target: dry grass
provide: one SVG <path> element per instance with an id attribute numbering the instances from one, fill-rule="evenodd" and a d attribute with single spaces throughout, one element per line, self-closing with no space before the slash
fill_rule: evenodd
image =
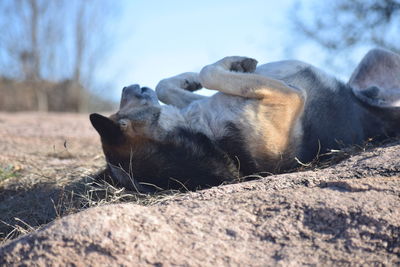
<path id="1" fill-rule="evenodd" d="M 327 153 L 318 153 L 318 155 L 312 162 L 304 163 L 296 159 L 299 165 L 300 166 L 287 172 L 294 172 L 310 170 L 323 169 L 331 166 L 338 163 L 343 160 L 355 155 L 359 154 L 375 147 L 383 147 L 394 142 L 398 141 L 399 139 L 389 138 L 379 142 L 372 139 L 367 140 L 363 144 L 359 145 L 347 146 L 347 147 L 343 145 L 341 149 L 337 150 L 331 150 Z"/>
<path id="2" fill-rule="evenodd" d="M 35 230 L 56 219 L 93 207 L 111 204 L 126 202 L 141 205 L 153 205 L 166 200 L 176 197 L 181 192 L 173 191 L 165 191 L 151 195 L 128 191 L 124 188 L 119 188 L 111 184 L 104 180 L 100 180 L 88 175 L 72 183 L 65 185 L 48 183 L 37 185 L 29 190 L 20 189 L 22 190 L 12 192 L 12 196 L 4 200 L 0 198 L 0 212 L 3 212 L 0 221 L 0 246 L 4 243 Z"/>
<path id="3" fill-rule="evenodd" d="M 283 173 L 289 173 L 306 171 L 311 170 L 318 170 L 330 167 L 352 156 L 359 154 L 375 147 L 383 147 L 388 145 L 392 145 L 394 142 L 398 142 L 400 139 L 398 138 L 389 138 L 378 142 L 372 139 L 368 140 L 361 145 L 347 146 L 347 147 L 343 145 L 343 148 L 336 150 L 331 150 L 327 153 L 318 153 L 318 155 L 313 161 L 305 163 L 296 158 L 297 165 L 295 168 L 284 171 Z M 242 177 L 236 177 L 230 182 L 225 182 L 225 184 L 239 183 L 252 180 L 261 179 L 269 176 L 274 175 L 274 173 L 266 172 L 261 172 L 259 173 Z"/>

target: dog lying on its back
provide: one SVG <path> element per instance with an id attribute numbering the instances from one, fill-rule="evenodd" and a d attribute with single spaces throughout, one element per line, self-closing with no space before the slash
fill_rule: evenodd
<path id="1" fill-rule="evenodd" d="M 152 191 L 156 188 L 169 189 L 186 188 L 192 190 L 217 185 L 240 176 L 263 172 L 278 172 L 294 167 L 297 159 L 302 162 L 310 162 L 320 153 L 350 145 L 361 144 L 368 139 L 380 140 L 400 135 L 400 56 L 386 50 L 374 49 L 367 54 L 354 72 L 348 84 L 338 81 L 309 64 L 298 61 L 285 61 L 270 63 L 256 67 L 258 61 L 244 57 L 227 57 L 202 69 L 200 73 L 186 73 L 161 81 L 154 90 L 136 85 L 132 85 L 123 89 L 119 111 L 108 118 L 97 114 L 91 114 L 90 121 L 100 135 L 110 174 L 121 186 L 146 192 Z M 219 91 L 210 98 L 192 93 L 202 87 Z M 158 99 L 166 104 L 160 106 Z"/>

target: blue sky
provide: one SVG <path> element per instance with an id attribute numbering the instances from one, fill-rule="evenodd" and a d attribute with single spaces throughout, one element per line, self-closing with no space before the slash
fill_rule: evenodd
<path id="1" fill-rule="evenodd" d="M 210 0 L 194 1 L 172 0 L 165 1 L 159 0 L 97 0 L 99 10 L 109 10 L 108 14 L 96 11 L 96 5 L 90 6 L 93 13 L 103 15 L 109 23 L 105 26 L 99 21 L 97 25 L 95 19 L 88 20 L 101 29 L 95 31 L 94 38 L 88 45 L 106 52 L 104 62 L 99 65 L 85 65 L 83 71 L 88 73 L 87 86 L 105 97 L 118 101 L 121 90 L 124 86 L 136 83 L 154 88 L 161 79 L 189 71 L 199 72 L 202 67 L 226 56 L 235 55 L 254 57 L 261 63 L 265 63 L 289 58 L 303 60 L 334 74 L 345 81 L 354 67 L 352 63 L 335 69 L 331 64 L 335 61 L 344 62 L 348 59 L 353 62 L 358 62 L 369 47 L 365 47 L 360 53 L 353 53 L 347 56 L 331 54 L 327 64 L 327 53 L 314 43 L 296 34 L 290 15 L 294 7 L 301 0 L 281 0 L 277 1 L 263 0 Z M 44 77 L 51 80 L 56 80 L 72 74 L 74 54 L 68 44 L 71 38 L 67 34 L 72 28 L 67 26 L 63 42 L 58 50 L 65 54 L 43 67 Z M 328 4 L 317 0 L 301 1 L 302 7 L 297 9 L 303 20 L 315 18 L 314 3 L 324 6 Z M 0 18 L 0 26 L 10 29 L 9 34 L 14 34 L 13 30 L 20 28 L 18 22 Z M 11 78 L 14 72 L 6 60 L 12 60 L 17 54 L 4 56 L 3 69 Z M 75 19 L 63 13 L 69 14 L 66 10 L 58 9 L 60 18 L 66 20 Z M 104 26 L 105 32 L 111 32 L 110 38 L 103 41 L 101 27 Z M 67 7 L 84 0 L 68 0 Z M 20 68 L 19 60 L 14 62 L 14 68 Z M 47 59 L 53 59 L 52 55 L 53 51 L 48 52 Z M 5 55 L 6 50 L 0 50 L 0 57 Z M 8 27 L 8 23 L 14 23 L 13 27 Z M 15 0 L 8 0 L 9 5 Z M 340 37 L 331 32 L 332 36 Z M 97 56 L 89 53 L 89 56 Z"/>
<path id="2" fill-rule="evenodd" d="M 110 82 L 107 91 L 101 92 L 115 100 L 119 100 L 121 88 L 129 84 L 138 83 L 143 86 L 154 88 L 161 79 L 189 71 L 198 71 L 204 66 L 230 55 L 239 55 L 252 57 L 263 63 L 291 58 L 305 61 L 330 72 L 334 71 L 336 76 L 342 79 L 347 80 L 354 66 L 334 70 L 332 66 L 327 65 L 325 52 L 315 44 L 296 36 L 293 23 L 290 19 L 290 11 L 297 1 L 291 0 L 268 1 L 264 0 L 220 0 L 186 1 L 172 0 L 168 1 L 154 0 L 124 0 L 119 2 L 122 10 L 113 23 L 114 31 L 117 37 L 107 61 L 95 76 L 99 82 Z M 303 1 L 301 13 L 307 19 L 314 1 Z M 357 63 L 366 51 L 366 48 L 359 53 L 351 54 L 352 60 Z M 341 57 L 334 57 L 340 61 Z"/>
<path id="3" fill-rule="evenodd" d="M 205 65 L 229 55 L 243 55 L 253 57 L 262 62 L 280 60 L 286 57 L 285 51 L 291 32 L 291 27 L 288 17 L 288 12 L 294 2 L 290 0 L 270 1 L 253 0 L 249 1 L 211 1 L 207 0 L 199 1 L 131 1 L 125 0 L 122 5 L 122 11 L 116 24 L 118 35 L 118 41 L 114 47 L 106 64 L 107 68 L 103 68 L 98 76 L 103 79 L 112 81 L 112 98 L 118 98 L 121 87 L 129 84 L 136 83 L 154 88 L 159 80 L 187 71 L 198 71 Z"/>

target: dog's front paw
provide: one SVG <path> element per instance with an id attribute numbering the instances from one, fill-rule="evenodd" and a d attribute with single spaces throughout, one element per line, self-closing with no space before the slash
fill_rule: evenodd
<path id="1" fill-rule="evenodd" d="M 198 73 L 185 73 L 182 78 L 184 79 L 183 81 L 182 88 L 184 89 L 192 92 L 200 89 L 204 87 L 202 85 L 200 82 L 198 75 Z"/>
<path id="2" fill-rule="evenodd" d="M 185 80 L 183 85 L 183 89 L 193 92 L 194 91 L 201 89 L 202 87 L 201 83 L 199 82 L 187 80 Z"/>
<path id="3" fill-rule="evenodd" d="M 254 59 L 246 57 L 232 56 L 224 58 L 220 61 L 225 67 L 227 69 L 230 71 L 246 73 L 250 73 L 255 71 L 258 62 Z"/>

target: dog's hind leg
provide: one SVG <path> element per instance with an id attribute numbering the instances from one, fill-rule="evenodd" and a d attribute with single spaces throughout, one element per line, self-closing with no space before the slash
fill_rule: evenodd
<path id="1" fill-rule="evenodd" d="M 211 65 L 204 67 L 200 73 L 200 80 L 203 86 L 207 88 L 217 90 L 226 94 L 234 95 L 253 100 L 248 102 L 249 104 L 243 111 L 243 118 L 247 120 L 247 123 L 252 124 L 249 129 L 257 129 L 263 133 L 269 133 L 263 136 L 264 143 L 260 144 L 259 139 L 249 139 L 249 147 L 256 157 L 268 157 L 281 162 L 284 166 L 293 164 L 292 160 L 300 143 L 302 132 L 301 123 L 299 119 L 303 111 L 305 99 L 304 91 L 297 88 L 292 87 L 281 81 L 253 73 L 256 68 L 257 61 L 253 59 L 242 57 L 227 57 Z"/>
<path id="2" fill-rule="evenodd" d="M 192 92 L 202 88 L 202 86 L 199 80 L 197 73 L 188 72 L 169 78 L 161 80 L 156 87 L 157 98 L 164 103 L 175 106 L 179 108 L 183 108 L 189 105 L 191 102 L 202 99 L 207 97 L 196 94 L 192 93 Z"/>
<path id="3" fill-rule="evenodd" d="M 200 80 L 202 85 L 206 88 L 216 90 L 228 94 L 250 98 L 264 100 L 269 103 L 274 104 L 279 104 L 281 101 L 286 102 L 297 99 L 303 102 L 304 92 L 298 88 L 290 86 L 282 81 L 267 77 L 258 74 L 252 73 L 256 69 L 257 61 L 251 58 L 232 56 L 234 57 L 227 57 L 213 64 L 207 66 L 202 69 L 200 73 Z"/>
<path id="4" fill-rule="evenodd" d="M 385 131 L 387 136 L 400 136 L 400 55 L 383 49 L 373 49 L 364 57 L 350 78 L 349 83 L 355 96 L 360 100 L 364 107 L 374 114 L 380 117 L 385 124 Z M 370 131 L 376 130 L 376 126 L 372 124 L 365 128 Z"/>
<path id="5" fill-rule="evenodd" d="M 383 109 L 400 109 L 400 55 L 394 53 L 383 49 L 373 49 L 364 57 L 352 75 L 349 81 L 349 84 L 353 89 L 354 94 L 362 101 L 368 105 Z"/>

